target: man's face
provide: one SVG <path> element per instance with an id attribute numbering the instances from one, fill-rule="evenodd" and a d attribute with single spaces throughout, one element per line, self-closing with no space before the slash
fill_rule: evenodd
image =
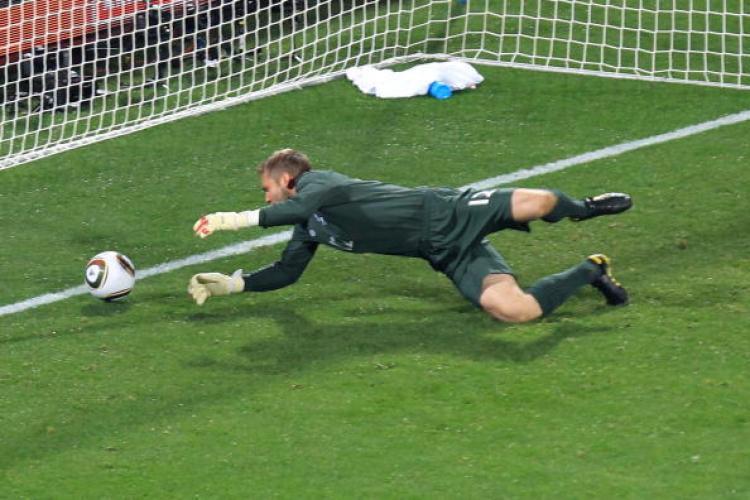
<path id="1" fill-rule="evenodd" d="M 267 174 L 263 173 L 261 177 L 262 188 L 265 193 L 265 199 L 266 203 L 273 204 L 285 201 L 290 197 L 294 195 L 294 190 L 287 189 L 287 186 L 291 178 L 288 173 L 282 173 L 279 177 L 279 179 L 275 179 Z"/>

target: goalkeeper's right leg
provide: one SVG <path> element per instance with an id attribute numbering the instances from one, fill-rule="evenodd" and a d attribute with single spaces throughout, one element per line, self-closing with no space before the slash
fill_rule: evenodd
<path id="1" fill-rule="evenodd" d="M 611 259 L 607 256 L 603 254 L 596 254 L 588 256 L 587 260 L 600 268 L 601 275 L 590 284 L 600 291 L 609 305 L 616 306 L 627 305 L 629 301 L 629 296 L 626 290 L 614 277 L 612 273 Z"/>

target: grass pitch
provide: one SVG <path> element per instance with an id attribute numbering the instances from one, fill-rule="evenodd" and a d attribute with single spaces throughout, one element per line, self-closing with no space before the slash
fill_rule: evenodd
<path id="1" fill-rule="evenodd" d="M 60 498 L 143 497 L 389 497 L 740 498 L 750 495 L 747 361 L 750 357 L 747 240 L 748 124 L 744 123 L 524 181 L 523 187 L 555 187 L 580 196 L 613 189 L 632 193 L 635 209 L 620 216 L 579 223 L 534 224 L 532 235 L 504 232 L 491 237 L 525 284 L 571 265 L 592 252 L 611 254 L 618 278 L 632 291 L 631 307 L 608 309 L 594 290 L 585 290 L 546 320 L 514 327 L 494 322 L 460 298 L 449 282 L 418 260 L 346 254 L 322 247 L 299 283 L 281 291 L 216 299 L 198 309 L 184 291 L 193 272 L 257 268 L 276 259 L 280 246 L 142 280 L 126 303 L 104 304 L 84 295 L 0 319 L 0 470 L 0 497 Z M 481 68 L 488 81 L 443 103 L 426 98 L 384 102 L 361 94 L 341 80 L 134 134 L 0 173 L 0 224 L 6 234 L 0 252 L 4 279 L 0 305 L 80 284 L 86 259 L 105 248 L 129 254 L 140 269 L 264 234 L 261 230 L 219 234 L 204 241 L 192 237 L 191 225 L 202 213 L 259 206 L 263 201 L 252 167 L 274 149 L 290 146 L 306 151 L 319 167 L 409 185 L 460 185 L 750 109 L 750 95 L 735 91 Z"/>

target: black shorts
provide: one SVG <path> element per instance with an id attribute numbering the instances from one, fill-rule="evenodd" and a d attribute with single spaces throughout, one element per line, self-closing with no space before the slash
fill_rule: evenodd
<path id="1" fill-rule="evenodd" d="M 447 275 L 465 298 L 479 307 L 479 299 L 481 295 L 484 278 L 491 274 L 514 274 L 500 253 L 492 247 L 484 236 L 503 229 L 529 230 L 528 225 L 513 220 L 511 210 L 511 197 L 514 189 L 470 190 L 465 191 L 447 190 L 433 190 L 428 197 L 424 257 L 429 261 L 433 268 Z"/>

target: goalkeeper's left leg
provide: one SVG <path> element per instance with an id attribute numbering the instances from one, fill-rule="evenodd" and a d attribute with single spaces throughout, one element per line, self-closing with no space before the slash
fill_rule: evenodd
<path id="1" fill-rule="evenodd" d="M 624 193 L 604 193 L 599 195 L 587 197 L 581 200 L 572 198 L 559 190 L 547 191 L 555 196 L 556 201 L 553 207 L 541 218 L 547 222 L 557 222 L 562 219 L 567 217 L 575 221 L 580 221 L 604 215 L 613 215 L 626 211 L 632 207 L 632 198 L 628 195 Z"/>
<path id="2" fill-rule="evenodd" d="M 565 218 L 579 221 L 603 215 L 610 215 L 623 212 L 632 207 L 632 200 L 629 195 L 622 193 L 607 193 L 582 199 L 575 199 L 558 190 L 548 190 L 519 188 L 514 190 L 511 199 L 511 209 L 513 220 L 520 222 L 528 222 L 539 219 L 549 222 L 557 222 Z"/>

